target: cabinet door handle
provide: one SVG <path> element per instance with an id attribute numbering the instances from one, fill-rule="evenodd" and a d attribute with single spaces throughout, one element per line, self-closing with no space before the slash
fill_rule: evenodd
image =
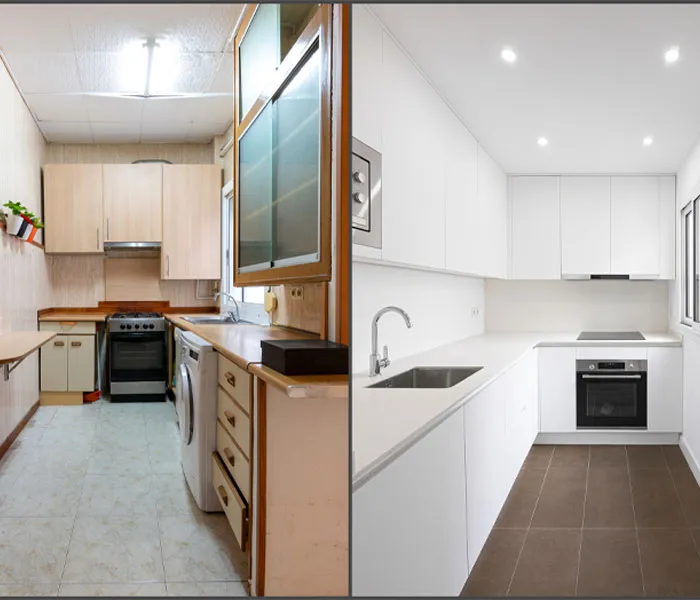
<path id="1" fill-rule="evenodd" d="M 217 490 L 222 501 L 225 506 L 228 506 L 228 496 L 226 493 L 225 488 L 221 485 L 219 485 L 217 489 Z"/>
<path id="2" fill-rule="evenodd" d="M 110 236 L 110 228 L 109 224 L 110 222 L 108 217 L 106 220 L 106 239 L 111 239 Z"/>
<path id="3" fill-rule="evenodd" d="M 169 278 L 170 274 L 170 264 L 169 255 L 166 255 L 167 277 L 168 276 Z"/>
<path id="4" fill-rule="evenodd" d="M 235 457 L 229 448 L 225 448 L 224 450 L 224 454 L 226 458 L 233 468 L 235 465 Z"/>
<path id="5" fill-rule="evenodd" d="M 224 415 L 229 423 L 231 424 L 231 426 L 235 428 L 236 424 L 236 420 L 235 415 L 232 414 L 225 410 Z"/>
<path id="6" fill-rule="evenodd" d="M 100 232 L 98 227 L 97 229 L 97 250 L 101 249 L 100 248 Z"/>
<path id="7" fill-rule="evenodd" d="M 62 341 L 55 341 L 54 344 L 55 347 L 62 347 L 66 344 Z"/>
<path id="8" fill-rule="evenodd" d="M 78 341 L 72 341 L 71 344 L 72 347 L 78 347 L 82 346 L 82 342 Z"/>
<path id="9" fill-rule="evenodd" d="M 225 372 L 225 378 L 227 382 L 227 383 L 233 387 L 235 387 L 235 383 L 236 379 L 234 375 L 230 372 Z"/>

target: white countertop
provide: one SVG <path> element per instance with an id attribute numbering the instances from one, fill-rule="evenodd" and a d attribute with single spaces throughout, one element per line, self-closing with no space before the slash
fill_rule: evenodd
<path id="1" fill-rule="evenodd" d="M 576 341 L 580 332 L 570 333 L 490 333 L 472 337 L 395 361 L 378 376 L 371 378 L 364 372 L 353 375 L 352 386 L 353 487 L 357 488 L 472 398 L 481 390 L 518 362 L 526 353 L 536 347 L 586 346 L 590 347 L 671 346 L 682 346 L 681 336 L 674 333 L 643 333 L 645 340 L 633 341 Z M 483 366 L 481 370 L 453 387 L 444 389 L 392 389 L 388 388 L 370 389 L 366 387 L 417 366 Z"/>

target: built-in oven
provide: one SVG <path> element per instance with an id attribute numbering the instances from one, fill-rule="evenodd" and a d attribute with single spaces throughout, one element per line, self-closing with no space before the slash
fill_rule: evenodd
<path id="1" fill-rule="evenodd" d="M 164 400 L 166 391 L 168 353 L 165 320 L 159 316 L 118 316 L 109 319 L 109 371 L 110 395 L 112 400 L 149 399 Z"/>
<path id="2" fill-rule="evenodd" d="M 577 428 L 626 428 L 647 429 L 647 360 L 600 361 L 594 360 L 576 360 L 577 395 Z"/>

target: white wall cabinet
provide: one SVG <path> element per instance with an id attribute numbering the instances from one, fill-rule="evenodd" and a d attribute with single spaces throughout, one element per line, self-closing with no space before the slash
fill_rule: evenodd
<path id="1" fill-rule="evenodd" d="M 610 177 L 565 176 L 560 179 L 561 240 L 562 275 L 610 274 L 610 234 L 611 230 L 610 213 Z"/>
<path id="2" fill-rule="evenodd" d="M 610 212 L 611 228 L 611 263 L 610 272 L 614 274 L 628 274 L 632 276 L 649 276 L 658 277 L 660 273 L 660 215 L 659 178 L 655 177 L 611 177 L 611 204 Z"/>
<path id="3" fill-rule="evenodd" d="M 521 280 L 548 280 L 561 278 L 561 249 L 559 191 L 559 177 L 520 176 L 510 178 L 511 250 L 511 278 Z"/>
<path id="4" fill-rule="evenodd" d="M 572 347 L 551 348 L 543 347 L 538 349 L 539 355 L 538 365 L 539 377 L 539 398 L 540 408 L 539 431 L 545 433 L 564 433 L 576 431 L 576 349 Z"/>
<path id="5" fill-rule="evenodd" d="M 683 432 L 683 349 L 679 347 L 649 347 L 647 354 L 648 365 L 647 378 L 648 432 Z"/>
<path id="6" fill-rule="evenodd" d="M 467 579 L 467 538 L 464 451 L 464 415 L 460 409 L 353 494 L 352 590 L 355 596 L 457 596 Z"/>
<path id="7" fill-rule="evenodd" d="M 672 175 L 659 177 L 660 215 L 660 278 L 671 280 L 675 279 L 675 262 L 676 248 L 675 244 L 676 222 L 676 177 Z"/>
<path id="8" fill-rule="evenodd" d="M 482 147 L 478 145 L 477 164 L 477 173 L 479 214 L 483 215 L 476 224 L 481 227 L 481 239 L 483 243 L 476 251 L 482 258 L 484 262 L 479 274 L 485 277 L 502 278 L 507 278 L 508 266 L 508 219 L 507 196 L 507 178 L 496 162 L 488 155 Z"/>

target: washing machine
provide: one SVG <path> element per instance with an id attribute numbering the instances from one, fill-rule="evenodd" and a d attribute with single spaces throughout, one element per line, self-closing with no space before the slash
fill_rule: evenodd
<path id="1" fill-rule="evenodd" d="M 222 512 L 221 507 L 212 484 L 212 454 L 216 449 L 217 393 L 217 376 L 218 362 L 213 346 L 192 332 L 186 331 L 180 335 L 181 350 L 177 374 L 176 399 L 181 445 L 181 458 L 183 470 L 190 489 L 199 508 L 208 512 Z"/>

